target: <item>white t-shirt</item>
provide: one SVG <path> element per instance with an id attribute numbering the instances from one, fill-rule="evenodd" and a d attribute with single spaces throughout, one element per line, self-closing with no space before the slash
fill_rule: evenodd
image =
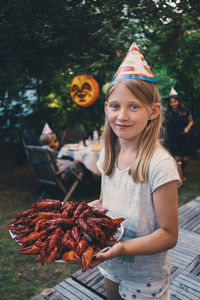
<path id="1" fill-rule="evenodd" d="M 158 146 L 155 151 L 150 163 L 148 175 L 148 182 L 135 183 L 132 178 L 128 173 L 129 168 L 123 170 L 119 170 L 116 165 L 111 176 L 105 176 L 103 173 L 102 168 L 104 157 L 104 151 L 101 152 L 97 165 L 102 174 L 103 202 L 103 207 L 109 210 L 113 217 L 124 217 L 125 219 L 122 224 L 124 225 L 125 230 L 122 239 L 129 239 L 150 234 L 157 229 L 157 223 L 153 204 L 152 193 L 160 186 L 168 182 L 175 180 L 180 181 L 176 164 L 172 156 L 160 146 Z M 156 254 L 144 256 L 137 256 L 119 257 L 106 261 L 99 266 L 109 273 L 116 275 L 120 279 L 146 284 L 150 281 L 155 282 L 162 280 L 167 277 L 169 277 L 170 269 L 169 251 L 163 251 L 163 252 Z"/>

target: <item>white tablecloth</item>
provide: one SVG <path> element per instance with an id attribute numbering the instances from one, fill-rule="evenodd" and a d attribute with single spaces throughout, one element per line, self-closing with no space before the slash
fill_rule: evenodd
<path id="1" fill-rule="evenodd" d="M 84 145 L 76 144 L 67 144 L 63 146 L 58 153 L 58 158 L 62 158 L 64 156 L 70 156 L 74 158 L 75 160 L 79 160 L 90 170 L 94 173 L 98 175 L 100 175 L 100 173 L 98 169 L 96 164 L 99 157 L 100 151 L 100 145 L 90 145 L 86 147 L 82 146 Z"/>

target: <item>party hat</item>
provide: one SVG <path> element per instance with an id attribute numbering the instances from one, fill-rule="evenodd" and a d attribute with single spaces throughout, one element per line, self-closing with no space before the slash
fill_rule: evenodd
<path id="1" fill-rule="evenodd" d="M 169 95 L 169 97 L 178 96 L 178 95 L 177 91 L 173 88 L 171 88 Z"/>
<path id="2" fill-rule="evenodd" d="M 48 123 L 45 123 L 42 133 L 42 135 L 49 135 L 53 133 L 52 129 L 49 127 Z"/>
<path id="3" fill-rule="evenodd" d="M 155 83 L 157 81 L 156 80 L 142 53 L 141 52 L 135 42 L 133 42 L 126 55 L 117 71 L 114 76 L 112 80 L 112 81 L 120 79 L 136 79 L 148 81 Z"/>

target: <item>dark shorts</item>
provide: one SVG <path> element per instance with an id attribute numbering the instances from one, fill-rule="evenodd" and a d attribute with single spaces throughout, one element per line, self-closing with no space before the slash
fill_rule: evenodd
<path id="1" fill-rule="evenodd" d="M 168 139 L 170 151 L 173 156 L 189 156 L 191 153 L 191 142 L 189 134 L 170 134 L 172 135 L 168 135 Z"/>

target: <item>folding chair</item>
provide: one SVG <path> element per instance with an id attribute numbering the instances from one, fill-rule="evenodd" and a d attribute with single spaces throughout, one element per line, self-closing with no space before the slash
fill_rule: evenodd
<path id="1" fill-rule="evenodd" d="M 39 146 L 24 146 L 28 159 L 32 166 L 38 178 L 38 182 L 44 186 L 45 188 L 49 187 L 53 187 L 57 188 L 65 195 L 63 201 L 68 201 L 78 185 L 83 179 L 83 172 L 81 167 L 81 163 L 77 160 L 71 161 L 67 161 L 59 169 L 56 162 L 56 158 L 53 156 L 51 151 L 46 148 Z M 40 199 L 44 196 L 46 192 L 46 188 L 40 197 Z"/>
<path id="2" fill-rule="evenodd" d="M 15 151 L 13 156 L 12 161 L 10 168 L 10 179 L 12 179 L 14 174 L 14 170 L 18 167 L 26 164 L 27 162 L 27 153 L 25 153 L 25 149 L 24 146 L 31 145 L 37 146 L 41 146 L 41 145 L 38 138 L 36 134 L 23 134 L 19 141 L 18 140 L 16 151 Z"/>
<path id="3" fill-rule="evenodd" d="M 37 135 L 35 134 L 23 134 L 22 139 L 23 144 L 27 146 L 41 146 L 41 144 Z"/>

